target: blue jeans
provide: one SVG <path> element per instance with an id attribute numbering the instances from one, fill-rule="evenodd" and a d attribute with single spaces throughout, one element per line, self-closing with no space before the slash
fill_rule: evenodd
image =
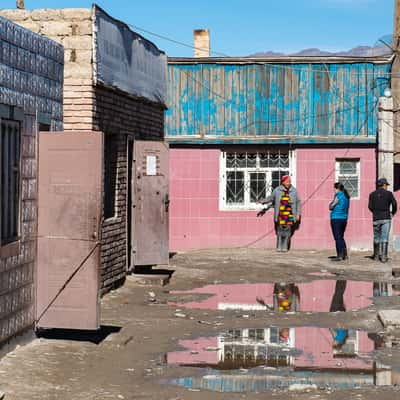
<path id="1" fill-rule="evenodd" d="M 344 239 L 344 233 L 346 229 L 347 223 L 347 219 L 331 219 L 331 227 L 332 231 L 335 241 L 337 254 L 339 255 L 343 254 L 346 250 L 347 248 L 346 243 Z"/>
<path id="2" fill-rule="evenodd" d="M 374 243 L 387 242 L 389 241 L 389 235 L 391 227 L 391 220 L 389 219 L 384 219 L 386 220 L 381 220 L 373 221 L 373 225 Z"/>

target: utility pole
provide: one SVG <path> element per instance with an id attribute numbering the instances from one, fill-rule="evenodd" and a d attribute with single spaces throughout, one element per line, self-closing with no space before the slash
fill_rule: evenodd
<path id="1" fill-rule="evenodd" d="M 393 35 L 393 41 L 394 59 L 392 67 L 391 84 L 391 88 L 393 99 L 393 108 L 394 112 L 393 125 L 394 147 L 394 163 L 395 178 L 394 187 L 400 185 L 400 179 L 399 175 L 400 165 L 400 0 L 395 0 Z"/>

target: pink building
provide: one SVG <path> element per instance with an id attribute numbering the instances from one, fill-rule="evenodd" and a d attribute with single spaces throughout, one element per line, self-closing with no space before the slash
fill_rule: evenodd
<path id="1" fill-rule="evenodd" d="M 272 210 L 261 218 L 257 218 L 257 201 L 267 196 L 278 184 L 282 175 L 289 174 L 303 201 L 302 224 L 293 239 L 293 247 L 299 249 L 324 249 L 335 248 L 330 228 L 328 205 L 333 196 L 333 182 L 340 180 L 352 195 L 350 215 L 346 236 L 349 248 L 359 250 L 372 248 L 372 231 L 371 216 L 367 207 L 368 195 L 375 187 L 377 164 L 376 137 L 378 126 L 378 100 L 386 86 L 391 66 L 388 58 L 324 59 L 308 57 L 304 59 L 235 59 L 227 58 L 169 59 L 169 109 L 166 115 L 166 133 L 170 146 L 170 251 L 211 248 L 248 247 L 275 247 L 275 239 Z M 400 222 L 394 221 L 395 241 L 400 233 Z"/>

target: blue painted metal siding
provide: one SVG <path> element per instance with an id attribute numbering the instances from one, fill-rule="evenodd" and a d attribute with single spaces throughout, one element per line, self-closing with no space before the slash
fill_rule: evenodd
<path id="1" fill-rule="evenodd" d="M 168 109 L 166 116 L 166 136 L 174 142 L 201 138 L 206 143 L 219 139 L 223 141 L 277 139 L 285 137 L 292 137 L 313 143 L 318 138 L 332 138 L 331 141 L 357 136 L 361 139 L 376 136 L 378 115 L 377 102 L 388 82 L 391 64 L 358 63 L 310 64 L 169 64 Z"/>

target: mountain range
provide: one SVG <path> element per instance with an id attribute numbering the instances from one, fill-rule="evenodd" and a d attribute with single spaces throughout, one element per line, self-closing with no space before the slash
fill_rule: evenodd
<path id="1" fill-rule="evenodd" d="M 296 56 L 301 57 L 305 56 L 326 57 L 332 56 L 363 57 L 386 56 L 393 54 L 390 48 L 386 46 L 382 45 L 377 46 L 358 46 L 346 51 L 332 52 L 321 50 L 317 48 L 307 48 L 295 53 L 284 53 L 271 51 L 259 52 L 249 55 L 249 57 L 259 58 L 268 57 Z"/>

